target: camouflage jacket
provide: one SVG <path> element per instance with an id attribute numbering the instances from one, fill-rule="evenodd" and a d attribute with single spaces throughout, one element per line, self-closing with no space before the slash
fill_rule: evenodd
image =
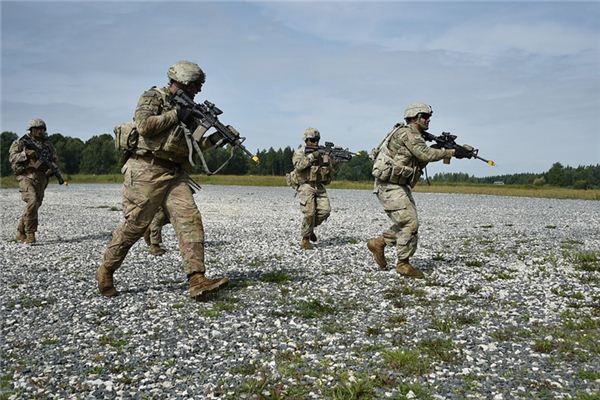
<path id="1" fill-rule="evenodd" d="M 45 164 L 40 162 L 34 149 L 33 151 L 26 148 L 21 138 L 14 141 L 9 148 L 9 161 L 14 174 L 18 176 L 27 176 L 32 178 L 37 174 L 43 174 L 50 168 Z M 54 163 L 58 163 L 56 152 L 50 141 L 46 138 L 38 140 L 32 138 L 32 142 L 37 148 L 37 153 L 41 154 L 46 153 L 50 161 Z"/>
<path id="2" fill-rule="evenodd" d="M 373 173 L 376 178 L 376 184 L 381 183 L 391 183 L 401 185 L 406 185 L 413 187 L 417 184 L 422 174 L 423 170 L 429 162 L 451 157 L 452 151 L 445 149 L 436 149 L 429 147 L 420 132 L 411 126 L 403 125 L 398 125 L 389 138 L 382 144 L 386 145 L 380 151 L 382 159 L 386 159 L 385 163 L 389 166 L 390 173 L 384 173 L 385 179 L 379 179 L 375 172 L 377 168 L 383 168 L 378 165 L 378 159 L 376 158 Z"/>
<path id="3" fill-rule="evenodd" d="M 297 149 L 295 151 L 292 159 L 294 167 L 294 171 L 297 177 L 299 184 L 309 183 L 310 184 L 326 184 L 330 183 L 335 172 L 335 165 L 332 159 L 316 152 L 311 154 L 305 154 L 305 145 L 303 144 Z"/>
<path id="4" fill-rule="evenodd" d="M 142 155 L 152 153 L 155 157 L 168 160 L 181 165 L 185 169 L 189 171 L 192 167 L 188 160 L 189 151 L 185 135 L 190 133 L 190 129 L 196 127 L 188 127 L 178 120 L 176 105 L 172 100 L 172 96 L 167 87 L 160 88 L 152 87 L 151 89 L 143 93 L 139 100 L 135 111 L 134 118 L 139 135 L 136 153 Z M 203 150 L 213 146 L 205 136 L 198 145 Z"/>

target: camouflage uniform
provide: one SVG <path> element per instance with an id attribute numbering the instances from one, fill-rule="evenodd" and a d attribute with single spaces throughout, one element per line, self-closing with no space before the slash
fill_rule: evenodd
<path id="1" fill-rule="evenodd" d="M 295 170 L 299 185 L 297 189 L 297 193 L 304 217 L 301 228 L 301 237 L 304 238 L 314 237 L 314 228 L 318 226 L 322 223 L 329 217 L 331 210 L 329 199 L 325 187 L 325 185 L 330 183 L 334 172 L 334 166 L 329 157 L 320 155 L 316 152 L 309 154 L 305 154 L 305 145 L 301 145 L 294 153 L 293 158 L 294 172 Z"/>
<path id="2" fill-rule="evenodd" d="M 9 161 L 18 181 L 22 200 L 27 204 L 20 219 L 17 229 L 17 240 L 23 240 L 27 237 L 32 237 L 35 242 L 35 233 L 38 227 L 38 211 L 43 202 L 45 188 L 47 187 L 49 180 L 47 175 L 48 167 L 37 162 L 37 158 L 32 150 L 27 150 L 19 138 L 11 144 L 9 151 Z M 41 151 L 46 150 L 51 154 L 51 158 L 54 163 L 58 163 L 58 159 L 55 150 L 45 135 L 41 138 L 35 138 L 29 134 L 32 138 L 34 143 Z"/>
<path id="3" fill-rule="evenodd" d="M 110 297 L 118 294 L 113 285 L 112 274 L 120 267 L 130 248 L 144 233 L 157 213 L 158 208 L 162 206 L 168 215 L 177 236 L 186 274 L 190 285 L 190 297 L 205 293 L 207 279 L 204 276 L 204 232 L 202 220 L 189 185 L 187 173 L 191 168 L 188 158 L 188 149 L 184 134 L 187 127 L 180 120 L 178 111 L 168 87 L 160 88 L 154 87 L 144 93 L 139 99 L 134 118 L 140 136 L 134 153 L 127 161 L 121 170 L 124 175 L 123 194 L 123 208 L 126 221 L 114 231 L 113 236 L 104 254 L 102 263 L 97 273 L 98 287 L 103 295 Z M 212 147 L 216 141 L 211 141 L 212 137 L 203 137 L 198 144 L 202 150 Z M 171 73 L 174 67 L 183 63 L 185 67 L 191 65 L 201 71 L 196 65 L 182 60 L 169 69 L 169 78 L 174 79 Z M 228 279 L 224 278 L 217 282 L 212 282 L 211 290 L 226 283 Z M 203 286 L 201 292 L 192 290 L 197 284 Z"/>
<path id="4" fill-rule="evenodd" d="M 169 221 L 162 207 L 160 206 L 158 210 L 145 233 L 144 237 L 148 245 L 158 245 L 162 244 L 162 227 L 170 222 Z"/>
<path id="5" fill-rule="evenodd" d="M 411 190 L 418 182 L 426 165 L 432 161 L 437 161 L 450 156 L 448 151 L 443 149 L 434 149 L 428 146 L 420 133 L 415 129 L 409 126 L 399 126 L 391 136 L 387 145 L 387 149 L 396 169 L 388 181 L 376 179 L 374 191 L 388 216 L 393 222 L 392 226 L 382 234 L 387 246 L 396 246 L 398 259 L 407 259 L 413 255 L 417 249 L 419 224 L 416 206 Z"/>

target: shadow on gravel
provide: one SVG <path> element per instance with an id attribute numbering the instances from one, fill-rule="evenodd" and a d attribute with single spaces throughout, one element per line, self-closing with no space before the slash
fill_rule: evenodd
<path id="1" fill-rule="evenodd" d="M 342 237 L 327 238 L 323 240 L 319 240 L 316 244 L 317 247 L 327 247 L 343 245 L 350 245 L 359 244 L 364 242 L 366 247 L 366 240 L 357 237 L 347 236 L 340 236 Z"/>
<path id="2" fill-rule="evenodd" d="M 170 283 L 160 284 L 144 287 L 138 287 L 129 289 L 119 290 L 120 294 L 136 294 L 145 293 L 151 291 L 181 292 L 185 292 L 187 289 L 187 282 L 181 281 L 175 281 Z"/>
<path id="3" fill-rule="evenodd" d="M 65 238 L 61 238 L 50 240 L 37 242 L 37 245 L 53 244 L 62 243 L 76 243 L 91 240 L 110 240 L 112 236 L 112 232 L 103 232 L 101 233 L 91 234 L 77 237 Z"/>

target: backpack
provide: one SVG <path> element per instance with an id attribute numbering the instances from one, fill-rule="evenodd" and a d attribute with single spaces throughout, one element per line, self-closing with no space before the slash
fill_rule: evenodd
<path id="1" fill-rule="evenodd" d="M 124 153 L 131 153 L 136 149 L 139 137 L 139 134 L 136 127 L 134 122 L 126 122 L 116 126 L 113 131 L 115 135 L 115 147 L 117 151 Z"/>
<path id="2" fill-rule="evenodd" d="M 372 150 L 370 158 L 374 160 L 372 172 L 372 176 L 381 181 L 386 182 L 390 180 L 393 170 L 393 159 L 389 156 L 388 145 L 389 141 L 394 133 L 399 129 L 405 126 L 403 123 L 396 123 L 391 131 L 387 134 L 378 147 Z"/>

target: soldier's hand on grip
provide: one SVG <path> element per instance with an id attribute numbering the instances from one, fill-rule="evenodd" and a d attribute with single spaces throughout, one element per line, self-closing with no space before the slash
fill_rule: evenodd
<path id="1" fill-rule="evenodd" d="M 37 159 L 37 154 L 34 150 L 28 149 L 26 149 L 25 152 L 28 159 L 32 159 L 33 160 Z"/>

